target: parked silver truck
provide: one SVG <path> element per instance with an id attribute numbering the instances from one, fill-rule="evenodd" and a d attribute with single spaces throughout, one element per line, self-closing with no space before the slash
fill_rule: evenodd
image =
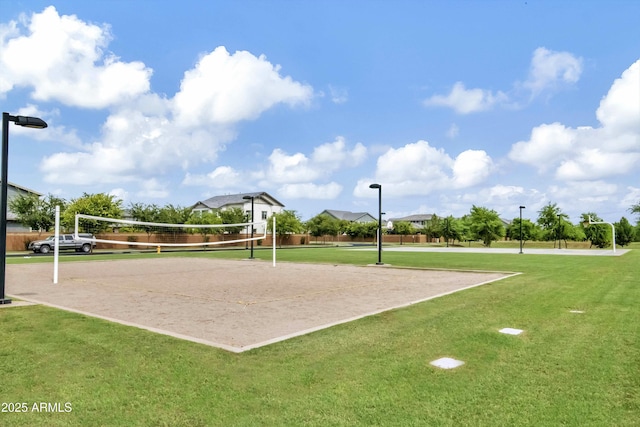
<path id="1" fill-rule="evenodd" d="M 94 239 L 93 234 L 82 233 L 78 234 L 81 239 L 74 239 L 74 234 L 63 234 L 59 235 L 59 250 L 70 250 L 72 249 L 78 252 L 90 253 L 95 247 L 97 243 L 89 241 L 85 239 Z M 55 236 L 50 236 L 43 240 L 29 242 L 28 249 L 36 253 L 40 252 L 41 253 L 46 254 L 54 250 L 55 240 Z"/>

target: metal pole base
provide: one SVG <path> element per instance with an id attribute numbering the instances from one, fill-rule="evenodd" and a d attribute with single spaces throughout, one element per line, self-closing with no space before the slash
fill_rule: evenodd
<path id="1" fill-rule="evenodd" d="M 384 265 L 384 263 L 380 262 L 376 262 L 376 265 Z"/>
<path id="2" fill-rule="evenodd" d="M 9 304 L 13 303 L 11 299 L 3 298 L 1 299 L 0 300 L 0 305 Z"/>

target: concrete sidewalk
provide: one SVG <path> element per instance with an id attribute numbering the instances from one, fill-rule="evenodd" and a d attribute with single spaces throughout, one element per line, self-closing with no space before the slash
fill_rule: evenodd
<path id="1" fill-rule="evenodd" d="M 519 254 L 519 248 L 514 249 L 508 248 L 476 248 L 454 247 L 426 247 L 404 246 L 395 246 L 387 247 L 383 246 L 383 252 L 438 252 L 461 253 L 479 253 L 502 254 Z M 562 255 L 585 256 L 619 256 L 623 255 L 629 251 L 629 249 L 616 249 L 615 253 L 610 249 L 606 250 L 596 249 L 532 249 L 523 248 L 523 255 Z M 361 250 L 376 251 L 377 247 L 371 247 L 367 248 L 359 248 L 353 250 Z"/>

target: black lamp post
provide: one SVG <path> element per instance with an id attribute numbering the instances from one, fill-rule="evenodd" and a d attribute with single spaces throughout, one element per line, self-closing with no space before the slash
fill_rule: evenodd
<path id="1" fill-rule="evenodd" d="M 525 206 L 519 206 L 520 214 L 520 249 L 519 253 L 522 254 L 523 252 L 523 244 L 522 225 L 522 210 L 525 209 Z"/>
<path id="2" fill-rule="evenodd" d="M 47 123 L 41 119 L 33 117 L 21 116 L 13 116 L 3 111 L 2 122 L 2 158 L 0 182 L 0 280 L 0 304 L 10 304 L 11 300 L 5 298 L 6 253 L 7 231 L 7 215 L 8 175 L 8 128 L 9 120 L 20 126 L 33 128 L 42 129 L 47 127 Z"/>
<path id="3" fill-rule="evenodd" d="M 381 219 L 382 215 L 381 194 L 381 188 L 382 188 L 380 184 L 371 184 L 368 188 L 378 189 L 379 198 L 379 206 L 378 229 L 378 261 L 375 265 L 383 265 L 381 258 L 382 246 L 382 226 Z"/>
<path id="4" fill-rule="evenodd" d="M 251 199 L 251 232 L 250 255 L 249 259 L 254 259 L 254 243 L 253 239 L 254 235 L 254 223 L 253 225 L 254 217 L 254 196 L 244 196 L 243 199 L 247 200 Z"/>

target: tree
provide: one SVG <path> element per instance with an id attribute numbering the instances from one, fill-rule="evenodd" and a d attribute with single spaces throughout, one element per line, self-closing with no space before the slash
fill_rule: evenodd
<path id="1" fill-rule="evenodd" d="M 183 207 L 179 205 L 175 206 L 171 204 L 168 204 L 159 209 L 157 216 L 160 223 L 173 224 L 185 224 L 188 220 L 191 215 L 192 211 L 190 207 Z"/>
<path id="2" fill-rule="evenodd" d="M 98 217 L 120 219 L 122 216 L 122 200 L 116 198 L 116 196 L 103 193 L 91 194 L 83 193 L 83 196 L 72 200 L 66 208 L 61 216 L 62 222 L 67 229 L 75 229 L 75 215 L 79 213 Z M 111 225 L 108 221 L 99 221 L 84 219 L 79 220 L 79 227 L 81 232 L 88 232 L 96 234 L 108 230 Z"/>
<path id="3" fill-rule="evenodd" d="M 403 236 L 415 234 L 416 231 L 414 225 L 407 221 L 398 221 L 393 224 L 393 233 L 400 235 L 400 244 L 403 245 Z"/>
<path id="4" fill-rule="evenodd" d="M 272 231 L 274 216 L 276 220 L 276 232 L 279 239 L 279 245 L 281 248 L 283 237 L 286 235 L 304 232 L 304 226 L 301 220 L 294 210 L 283 210 L 282 212 L 273 214 L 268 223 L 268 230 Z"/>
<path id="5" fill-rule="evenodd" d="M 323 236 L 330 235 L 334 236 L 340 233 L 341 227 L 340 221 L 329 215 L 325 214 L 319 214 L 312 218 L 306 222 L 306 226 L 312 236 L 316 237 L 316 239 Z"/>
<path id="6" fill-rule="evenodd" d="M 59 206 L 62 213 L 65 208 L 66 202 L 62 199 L 52 195 L 48 194 L 45 198 L 41 198 L 34 194 L 20 194 L 8 201 L 9 210 L 16 214 L 18 221 L 23 225 L 39 232 L 48 231 L 55 225 L 55 207 Z"/>
<path id="7" fill-rule="evenodd" d="M 222 221 L 222 224 L 236 224 L 245 223 L 249 221 L 249 215 L 244 213 L 242 209 L 238 207 L 233 207 L 233 208 L 222 210 L 218 212 L 218 214 Z M 241 232 L 244 227 L 242 226 L 237 226 L 233 227 L 226 227 L 223 229 L 232 234 L 236 234 Z"/>
<path id="8" fill-rule="evenodd" d="M 158 222 L 168 224 L 186 224 L 192 212 L 190 207 L 176 206 L 169 204 L 159 208 L 158 216 Z M 164 239 L 171 237 L 171 242 L 178 243 L 185 240 L 183 234 L 187 232 L 187 229 L 172 227 L 156 231 L 157 234 L 164 234 Z"/>
<path id="9" fill-rule="evenodd" d="M 140 203 L 132 203 L 129 210 L 131 215 L 135 221 L 144 222 L 156 223 L 160 222 L 160 208 L 154 204 L 147 205 Z M 150 240 L 151 234 L 157 230 L 156 226 L 144 225 L 134 225 L 133 229 L 137 231 L 142 231 L 146 233 L 148 237 L 148 243 Z"/>
<path id="10" fill-rule="evenodd" d="M 157 205 L 153 204 L 146 205 L 142 203 L 131 203 L 129 210 L 131 216 L 135 221 L 146 222 L 151 222 L 156 223 L 160 222 L 160 209 Z"/>
<path id="11" fill-rule="evenodd" d="M 629 209 L 630 212 L 639 215 L 639 217 L 635 227 L 635 236 L 634 241 L 640 241 L 640 201 L 636 204 L 631 206 Z"/>
<path id="12" fill-rule="evenodd" d="M 222 224 L 222 220 L 219 216 L 217 212 L 213 212 L 209 211 L 204 212 L 196 211 L 197 212 L 192 212 L 189 218 L 186 222 L 186 224 L 199 225 L 207 225 Z M 200 233 L 204 242 L 209 242 L 209 234 L 217 234 L 221 232 L 221 228 L 199 227 L 195 227 L 189 231 L 195 233 Z"/>
<path id="13" fill-rule="evenodd" d="M 605 248 L 611 245 L 612 239 L 609 226 L 605 224 L 588 224 L 589 220 L 596 222 L 602 222 L 602 220 L 595 212 L 589 212 L 581 214 L 581 221 L 585 238 L 590 241 L 590 246 L 595 246 L 599 248 Z M 585 222 L 587 226 L 585 227 Z"/>
<path id="14" fill-rule="evenodd" d="M 522 219 L 522 227 L 520 227 L 520 218 L 514 218 L 511 223 L 507 228 L 506 233 L 507 237 L 512 240 L 519 241 L 522 239 L 524 245 L 528 241 L 537 240 L 540 233 L 540 230 L 537 225 L 528 219 Z M 519 233 L 522 228 L 522 235 Z"/>
<path id="15" fill-rule="evenodd" d="M 557 240 L 560 247 L 561 240 L 565 240 L 565 246 L 568 238 L 573 234 L 572 231 L 573 227 L 572 224 L 568 223 L 569 217 L 561 211 L 557 204 L 550 202 L 538 212 L 537 224 L 541 227 L 542 231 L 539 237 L 543 240 L 549 241 L 554 240 L 554 248 Z"/>
<path id="16" fill-rule="evenodd" d="M 467 214 L 462 217 L 459 221 L 461 235 L 460 240 L 468 241 L 470 246 L 472 240 L 476 239 L 475 238 L 474 234 L 471 229 L 471 216 Z"/>
<path id="17" fill-rule="evenodd" d="M 364 238 L 369 238 L 377 236 L 378 224 L 377 220 L 364 223 L 358 222 L 354 222 L 350 223 L 345 233 L 350 236 L 352 239 L 357 237 Z"/>
<path id="18" fill-rule="evenodd" d="M 485 246 L 490 247 L 492 242 L 506 235 L 504 225 L 497 212 L 486 208 L 473 205 L 470 212 L 471 224 L 471 231 L 482 241 Z"/>
<path id="19" fill-rule="evenodd" d="M 437 215 L 433 214 L 431 220 L 427 221 L 423 227 L 422 231 L 425 235 L 427 239 L 427 242 L 429 242 L 433 239 L 438 238 L 442 235 L 441 232 L 441 226 L 440 219 Z"/>
<path id="20" fill-rule="evenodd" d="M 452 216 L 448 216 L 450 217 L 445 218 L 442 224 L 441 232 L 443 237 L 445 238 L 447 247 L 449 246 L 449 239 L 454 241 L 457 239 L 459 242 L 463 236 L 463 229 L 461 221 L 457 220 Z"/>
<path id="21" fill-rule="evenodd" d="M 616 235 L 616 243 L 623 247 L 634 241 L 636 230 L 629 222 L 625 217 L 622 217 L 619 222 L 615 223 L 614 224 Z"/>

